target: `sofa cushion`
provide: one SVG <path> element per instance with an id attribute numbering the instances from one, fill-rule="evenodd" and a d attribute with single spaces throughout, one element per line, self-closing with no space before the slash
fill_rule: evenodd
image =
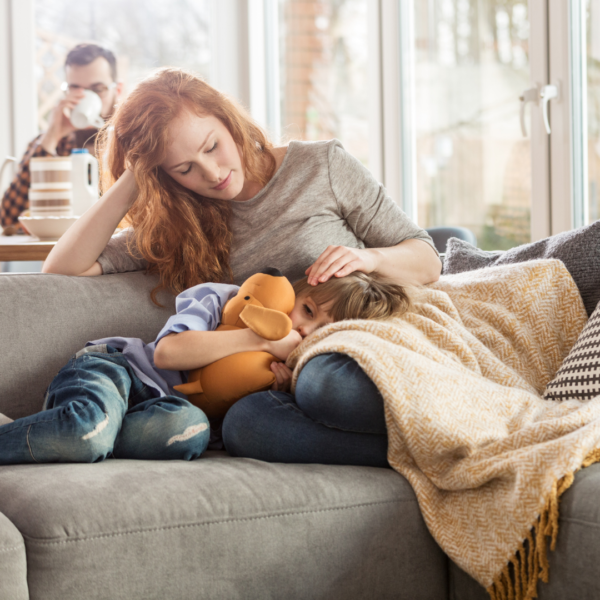
<path id="1" fill-rule="evenodd" d="M 600 287 L 598 283 L 598 273 L 600 269 L 600 219 L 587 226 L 558 234 L 532 243 L 519 246 L 503 252 L 488 252 L 481 250 L 462 240 L 451 238 L 448 242 L 443 270 L 443 274 L 453 274 L 489 266 L 509 264 L 537 259 L 559 259 L 564 263 L 578 285 L 588 316 L 592 314 L 594 309 L 600 300 Z"/>
<path id="2" fill-rule="evenodd" d="M 549 583 L 538 583 L 538 600 L 564 600 L 568 599 L 593 600 L 600 598 L 600 577 L 597 570 L 600 559 L 600 504 L 597 500 L 600 496 L 600 464 L 595 464 L 578 472 L 572 485 L 561 497 L 559 508 L 560 514 L 556 551 L 548 551 L 549 565 Z M 450 569 L 450 600 L 489 600 L 489 595 L 477 582 L 452 563 Z"/>
<path id="3" fill-rule="evenodd" d="M 445 599 L 447 594 L 447 560 L 427 530 L 408 481 L 390 469 L 334 466 L 273 464 L 210 454 L 196 461 L 132 461 L 111 459 L 95 464 L 23 465 L 0 467 L 0 508 L 22 532 L 27 550 L 31 599 L 57 600 L 109 598 L 113 600 L 196 599 L 365 598 Z"/>
<path id="4" fill-rule="evenodd" d="M 38 273 L 34 274 L 0 274 L 0 321 L 2 325 L 2 351 L 0 355 L 0 412 L 14 419 L 33 414 L 41 409 L 45 390 L 53 378 L 75 352 L 82 348 L 87 341 L 112 336 L 138 337 L 147 342 L 153 341 L 169 317 L 175 312 L 173 296 L 165 293 L 158 296 L 165 308 L 159 308 L 150 301 L 150 291 L 157 285 L 157 279 L 140 273 L 128 273 L 95 277 L 73 277 Z"/>
<path id="5" fill-rule="evenodd" d="M 15 526 L 5 515 L 0 512 L 0 597 L 12 600 L 29 600 L 29 595 L 27 585 L 27 567 L 25 547 L 23 537 Z M 5 492 L 0 486 L 0 496 Z"/>
<path id="6" fill-rule="evenodd" d="M 543 395 L 544 399 L 561 401 L 570 399 L 589 400 L 600 395 L 600 304 L 592 314 L 568 355 L 564 360 L 555 376 L 548 384 Z"/>

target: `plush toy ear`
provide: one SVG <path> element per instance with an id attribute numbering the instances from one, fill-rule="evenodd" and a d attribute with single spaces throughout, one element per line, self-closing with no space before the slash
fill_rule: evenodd
<path id="1" fill-rule="evenodd" d="M 265 339 L 273 341 L 281 339 L 288 335 L 292 327 L 292 323 L 289 317 L 282 312 L 275 310 L 253 305 L 246 305 L 240 314 L 240 318 L 248 328 Z"/>

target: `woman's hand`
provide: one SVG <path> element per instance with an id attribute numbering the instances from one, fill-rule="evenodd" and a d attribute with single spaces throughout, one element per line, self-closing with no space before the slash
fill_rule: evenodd
<path id="1" fill-rule="evenodd" d="M 302 338 L 299 332 L 292 329 L 288 335 L 280 340 L 274 341 L 267 341 L 265 351 L 273 355 L 280 360 L 285 361 L 290 353 L 301 343 Z"/>
<path id="2" fill-rule="evenodd" d="M 435 250 L 425 240 L 409 238 L 391 247 L 358 249 L 341 246 L 329 246 L 305 272 L 308 277 L 308 283 L 315 286 L 328 280 L 333 276 L 338 277 L 343 277 L 353 272 L 358 271 L 368 274 L 374 272 L 391 281 L 403 285 L 409 284 L 424 285 L 437 281 L 441 275 L 442 264 Z"/>
<path id="3" fill-rule="evenodd" d="M 138 189 L 133 173 L 126 169 L 117 181 L 70 227 L 60 239 L 47 257 L 42 269 L 43 273 L 54 273 L 66 275 L 102 275 L 102 269 L 97 260 L 109 241 L 115 230 L 130 208 L 137 197 Z"/>
<path id="4" fill-rule="evenodd" d="M 276 379 L 275 383 L 271 386 L 271 390 L 276 391 L 289 392 L 291 387 L 292 372 L 284 363 L 276 362 L 271 362 L 271 369 L 275 375 Z"/>
<path id="5" fill-rule="evenodd" d="M 315 286 L 328 280 L 333 276 L 339 277 L 343 277 L 353 272 L 358 271 L 369 274 L 377 269 L 377 255 L 370 249 L 359 249 L 341 246 L 328 246 L 326 249 L 317 259 L 305 272 L 308 277 L 308 283 Z"/>

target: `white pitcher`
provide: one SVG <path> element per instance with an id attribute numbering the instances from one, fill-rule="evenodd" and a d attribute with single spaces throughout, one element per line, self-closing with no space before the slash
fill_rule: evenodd
<path id="1" fill-rule="evenodd" d="M 73 149 L 71 153 L 72 167 L 71 177 L 73 188 L 72 205 L 73 203 L 73 215 L 80 216 L 90 208 L 97 200 L 99 196 L 98 187 L 98 181 L 99 173 L 98 162 L 95 157 L 90 154 L 87 149 Z"/>
<path id="2" fill-rule="evenodd" d="M 0 187 L 2 184 L 4 175 L 4 171 L 6 167 L 10 164 L 16 163 L 17 159 L 11 156 L 6 156 L 5 160 L 0 168 Z"/>

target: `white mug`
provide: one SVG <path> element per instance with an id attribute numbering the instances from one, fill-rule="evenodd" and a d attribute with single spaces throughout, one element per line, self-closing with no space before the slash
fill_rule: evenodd
<path id="1" fill-rule="evenodd" d="M 71 112 L 70 121 L 77 129 L 84 129 L 92 127 L 99 128 L 104 125 L 104 121 L 101 116 L 102 102 L 99 96 L 94 92 L 90 90 L 84 90 L 85 95 L 73 109 Z"/>

